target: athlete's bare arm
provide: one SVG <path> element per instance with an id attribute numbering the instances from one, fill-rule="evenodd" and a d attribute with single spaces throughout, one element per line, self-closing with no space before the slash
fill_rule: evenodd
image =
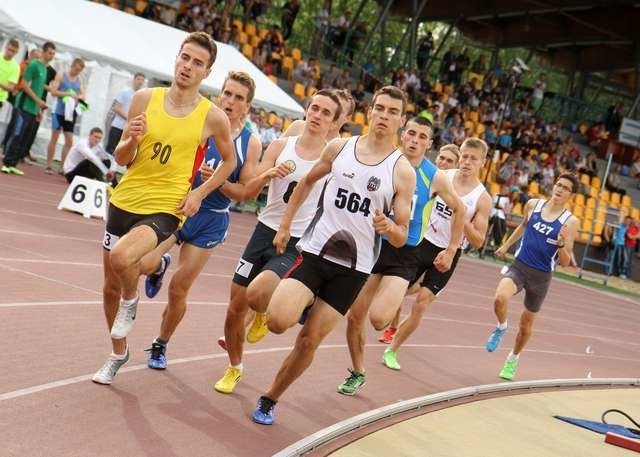
<path id="1" fill-rule="evenodd" d="M 438 170 L 435 175 L 432 187 L 432 192 L 438 194 L 443 200 L 452 212 L 451 225 L 451 236 L 447 248 L 439 253 L 434 260 L 433 264 L 439 271 L 444 272 L 449 270 L 453 259 L 460 245 L 462 239 L 465 220 L 466 208 L 456 193 L 450 180 L 444 172 Z"/>
<path id="2" fill-rule="evenodd" d="M 477 203 L 476 212 L 470 221 L 465 221 L 464 230 L 464 234 L 472 247 L 477 249 L 482 247 L 485 241 L 488 225 L 489 217 L 492 205 L 492 201 L 490 195 L 486 192 L 484 192 L 479 199 Z"/>
<path id="3" fill-rule="evenodd" d="M 214 136 L 221 159 L 220 164 L 208 179 L 199 186 L 189 192 L 178 207 L 179 211 L 186 216 L 191 216 L 197 212 L 203 199 L 213 191 L 221 186 L 235 169 L 237 160 L 232 141 L 229 122 L 226 113 L 216 106 L 212 106 L 208 113 L 201 143 L 205 143 L 209 136 Z"/>
<path id="4" fill-rule="evenodd" d="M 530 199 L 525 205 L 523 212 L 523 219 L 516 229 L 512 233 L 500 248 L 495 251 L 495 256 L 498 258 L 504 258 L 510 247 L 514 244 L 521 238 L 524 233 L 528 221 L 531 213 L 538 199 Z"/>
<path id="5" fill-rule="evenodd" d="M 246 156 L 241 168 L 239 180 L 236 184 L 226 180 L 219 189 L 228 198 L 238 201 L 245 201 L 245 184 L 254 177 L 259 162 L 260 154 L 262 147 L 259 139 L 256 134 L 251 134 L 248 144 Z M 203 163 L 200 170 L 203 179 L 207 179 L 212 174 L 214 170 Z"/>
<path id="6" fill-rule="evenodd" d="M 398 161 L 394 169 L 394 174 L 393 178 L 395 185 L 395 193 L 393 201 L 393 210 L 394 218 L 392 219 L 383 214 L 379 208 L 375 209 L 376 213 L 374 217 L 374 227 L 377 233 L 386 235 L 388 242 L 395 247 L 401 247 L 405 245 L 408 233 L 408 227 L 410 216 L 412 199 L 416 184 L 415 170 L 404 155 Z"/>
<path id="7" fill-rule="evenodd" d="M 577 235 L 580 224 L 579 219 L 574 216 L 571 216 L 561 229 L 557 239 L 558 243 L 558 263 L 564 267 L 571 265 L 574 241 Z"/>
<path id="8" fill-rule="evenodd" d="M 274 238 L 273 243 L 278 253 L 284 252 L 290 237 L 290 229 L 291 223 L 297 211 L 309 194 L 314 183 L 321 179 L 331 172 L 332 164 L 340 151 L 344 146 L 347 140 L 341 139 L 335 139 L 325 146 L 322 152 L 319 160 L 303 178 L 298 183 L 295 187 L 287 204 L 287 208 L 280 224 L 278 232 Z M 415 173 L 411 167 L 411 169 L 415 180 Z"/>
<path id="9" fill-rule="evenodd" d="M 134 93 L 129 110 L 121 138 L 114 152 L 114 156 L 117 163 L 122 166 L 127 166 L 131 164 L 135 158 L 138 145 L 147 130 L 145 111 L 151 97 L 152 91 L 149 87 L 148 89 L 142 89 Z"/>
<path id="10" fill-rule="evenodd" d="M 279 138 L 273 141 L 267 148 L 262 159 L 257 166 L 252 176 L 244 187 L 243 199 L 248 200 L 257 197 L 268 182 L 273 178 L 277 177 L 281 178 L 287 175 L 290 171 L 286 166 L 282 164 L 276 167 L 275 163 L 284 148 L 288 140 Z"/>

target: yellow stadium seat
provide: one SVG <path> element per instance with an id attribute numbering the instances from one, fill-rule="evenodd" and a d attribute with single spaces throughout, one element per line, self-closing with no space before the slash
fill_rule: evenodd
<path id="1" fill-rule="evenodd" d="M 615 192 L 611 193 L 610 203 L 612 206 L 616 206 L 620 205 L 621 201 L 621 196 L 619 193 Z"/>
<path id="2" fill-rule="evenodd" d="M 491 195 L 496 195 L 499 193 L 500 189 L 500 185 L 497 183 L 494 182 L 490 184 L 490 188 L 489 191 Z"/>
<path id="3" fill-rule="evenodd" d="M 486 128 L 485 124 L 478 122 L 476 125 L 475 134 L 479 136 L 483 134 L 485 132 Z"/>
<path id="4" fill-rule="evenodd" d="M 603 207 L 599 207 L 597 212 L 595 215 L 595 220 L 601 222 L 605 222 L 606 220 L 607 213 L 606 212 L 606 205 Z"/>
<path id="5" fill-rule="evenodd" d="M 253 47 L 257 47 L 259 44 L 261 40 L 257 35 L 248 35 L 250 38 L 250 43 Z"/>
<path id="6" fill-rule="evenodd" d="M 269 30 L 265 28 L 259 28 L 258 31 L 257 35 L 262 39 L 269 33 Z"/>
<path id="7" fill-rule="evenodd" d="M 574 214 L 577 218 L 582 219 L 584 216 L 584 208 L 583 206 L 575 205 L 572 210 L 573 216 Z"/>
<path id="8" fill-rule="evenodd" d="M 546 162 L 549 156 L 548 153 L 544 152 L 542 152 L 541 151 L 540 156 L 542 162 Z"/>
<path id="9" fill-rule="evenodd" d="M 591 179 L 591 186 L 595 187 L 600 188 L 601 184 L 601 181 L 599 177 L 595 176 L 592 178 Z"/>
<path id="10" fill-rule="evenodd" d="M 291 79 L 294 67 L 293 59 L 289 56 L 285 56 L 282 61 L 282 69 L 286 71 L 287 75 L 287 79 Z"/>
<path id="11" fill-rule="evenodd" d="M 624 207 L 630 207 L 631 205 L 631 199 L 629 195 L 624 195 L 621 200 L 621 205 Z"/>
<path id="12" fill-rule="evenodd" d="M 631 208 L 631 210 L 630 214 L 633 219 L 639 219 L 640 217 L 640 210 L 636 208 Z"/>
<path id="13" fill-rule="evenodd" d="M 599 235 L 600 234 L 602 233 L 604 228 L 605 222 L 603 221 L 596 221 L 594 225 L 594 233 Z M 595 242 L 595 238 L 594 236 L 594 240 Z"/>
<path id="14" fill-rule="evenodd" d="M 590 179 L 589 175 L 583 173 L 583 174 L 580 175 L 580 182 L 585 185 L 588 186 L 590 185 Z"/>
<path id="15" fill-rule="evenodd" d="M 232 21 L 232 25 L 235 25 L 237 28 L 238 32 L 242 32 L 244 28 L 244 26 L 243 22 L 239 19 L 235 19 Z"/>
<path id="16" fill-rule="evenodd" d="M 522 204 L 519 202 L 515 204 L 512 210 L 513 215 L 522 216 Z"/>
<path id="17" fill-rule="evenodd" d="M 599 189 L 595 187 L 590 187 L 589 190 L 589 196 L 590 196 L 595 199 L 596 198 L 598 197 Z"/>
<path id="18" fill-rule="evenodd" d="M 291 57 L 297 62 L 298 62 L 302 60 L 302 54 L 300 49 L 298 48 L 292 48 L 291 51 Z"/>
<path id="19" fill-rule="evenodd" d="M 251 23 L 247 23 L 245 26 L 244 31 L 247 35 L 251 36 L 255 36 L 256 34 L 256 28 L 255 24 Z"/>
<path id="20" fill-rule="evenodd" d="M 253 48 L 249 43 L 242 45 L 242 54 L 246 57 L 251 60 L 253 57 Z"/>
<path id="21" fill-rule="evenodd" d="M 530 193 L 535 196 L 539 195 L 540 193 L 539 185 L 538 182 L 534 181 L 532 181 L 529 185 L 529 193 Z"/>
<path id="22" fill-rule="evenodd" d="M 474 132 L 475 130 L 475 125 L 473 121 L 469 120 L 464 122 L 464 128 L 470 130 L 468 131 Z"/>
<path id="23" fill-rule="evenodd" d="M 593 220 L 595 215 L 595 209 L 592 205 L 592 207 L 587 206 L 584 211 L 584 215 L 583 216 L 585 220 Z"/>
<path id="24" fill-rule="evenodd" d="M 303 84 L 299 83 L 295 83 L 293 88 L 293 92 L 295 96 L 297 96 L 302 101 L 305 97 L 305 87 Z"/>
<path id="25" fill-rule="evenodd" d="M 595 208 L 595 202 L 596 202 L 595 198 L 588 198 L 586 201 L 586 207 L 589 208 Z"/>
<path id="26" fill-rule="evenodd" d="M 248 44 L 248 35 L 242 32 L 241 31 L 238 35 L 238 43 L 241 45 Z"/>
<path id="27" fill-rule="evenodd" d="M 586 219 L 582 221 L 582 223 L 581 230 L 588 231 L 592 231 L 593 229 L 593 221 L 590 219 Z"/>
<path id="28" fill-rule="evenodd" d="M 433 89 L 433 93 L 434 92 L 438 94 L 440 94 L 443 92 L 443 88 L 441 83 L 439 81 L 434 85 Z"/>
<path id="29" fill-rule="evenodd" d="M 415 105 L 414 103 L 407 103 L 406 108 L 406 113 L 415 113 L 416 110 Z"/>
<path id="30" fill-rule="evenodd" d="M 533 157 L 536 157 L 534 156 L 538 155 L 539 151 L 536 149 L 532 149 L 529 151 L 529 155 Z"/>
<path id="31" fill-rule="evenodd" d="M 443 89 L 445 94 L 450 95 L 453 93 L 454 89 L 453 85 L 446 85 Z"/>
<path id="32" fill-rule="evenodd" d="M 268 119 L 268 123 L 269 125 L 273 125 L 274 123 L 278 118 L 278 116 L 274 113 L 270 113 Z"/>
<path id="33" fill-rule="evenodd" d="M 576 205 L 583 206 L 585 205 L 585 198 L 583 194 L 576 194 L 574 198 L 574 201 Z"/>
<path id="34" fill-rule="evenodd" d="M 141 15 L 145 10 L 147 8 L 148 2 L 147 0 L 137 0 L 135 3 L 135 14 Z"/>
<path id="35" fill-rule="evenodd" d="M 473 121 L 474 123 L 478 123 L 479 121 L 479 115 L 477 111 L 472 111 L 470 112 L 469 113 L 469 120 Z"/>
<path id="36" fill-rule="evenodd" d="M 359 111 L 356 111 L 353 116 L 353 122 L 358 125 L 363 126 L 365 125 L 366 121 L 365 114 Z"/>
<path id="37" fill-rule="evenodd" d="M 308 87 L 306 91 L 307 98 L 308 97 L 310 97 L 314 95 L 317 91 L 318 90 L 314 87 Z"/>
<path id="38" fill-rule="evenodd" d="M 292 124 L 293 120 L 287 117 L 284 119 L 283 126 L 283 131 L 286 131 L 288 127 Z"/>
<path id="39" fill-rule="evenodd" d="M 607 190 L 602 190 L 600 193 L 600 200 L 601 200 L 608 203 L 610 198 L 610 192 Z"/>

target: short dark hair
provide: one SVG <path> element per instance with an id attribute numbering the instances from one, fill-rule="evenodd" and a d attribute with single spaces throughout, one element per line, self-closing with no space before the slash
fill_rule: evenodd
<path id="1" fill-rule="evenodd" d="M 414 116 L 412 117 L 406 121 L 404 128 L 406 129 L 407 126 L 409 122 L 413 122 L 419 125 L 428 127 L 429 129 L 429 137 L 433 139 L 433 127 L 431 122 L 427 119 L 421 116 Z"/>
<path id="2" fill-rule="evenodd" d="M 42 51 L 47 51 L 50 49 L 51 49 L 55 50 L 56 48 L 55 44 L 49 41 L 48 41 L 44 43 L 42 49 L 44 50 Z"/>
<path id="3" fill-rule="evenodd" d="M 321 89 L 315 93 L 312 97 L 312 99 L 317 96 L 324 96 L 330 98 L 334 102 L 335 102 L 337 106 L 335 114 L 333 119 L 334 121 L 338 119 L 342 112 L 342 109 L 339 98 L 336 94 L 334 90 L 328 89 Z"/>
<path id="4" fill-rule="evenodd" d="M 574 193 L 578 190 L 579 186 L 579 181 L 577 177 L 572 173 L 565 172 L 565 173 L 560 174 L 557 178 L 555 182 L 557 183 L 560 179 L 565 179 L 571 182 L 572 184 L 572 193 Z"/>
<path id="5" fill-rule="evenodd" d="M 134 75 L 134 79 L 140 76 L 144 78 L 146 78 L 146 75 L 144 73 L 140 72 L 136 72 Z"/>
<path id="6" fill-rule="evenodd" d="M 372 107 L 375 103 L 377 97 L 382 95 L 386 95 L 392 98 L 397 99 L 402 101 L 402 110 L 401 114 L 404 115 L 406 110 L 407 100 L 405 92 L 396 86 L 389 85 L 381 88 L 374 93 L 372 100 Z"/>
<path id="7" fill-rule="evenodd" d="M 228 80 L 233 80 L 244 86 L 248 89 L 247 103 L 251 103 L 254 97 L 256 87 L 255 82 L 251 76 L 247 73 L 243 71 L 230 71 L 227 75 L 224 81 L 222 88 L 223 90 Z"/>
<path id="8" fill-rule="evenodd" d="M 181 51 L 185 44 L 193 43 L 207 50 L 210 54 L 210 58 L 208 64 L 209 69 L 216 60 L 217 54 L 217 46 L 215 42 L 210 35 L 204 32 L 199 31 L 190 33 L 181 44 L 180 51 Z"/>
<path id="9" fill-rule="evenodd" d="M 98 133 L 103 134 L 103 132 L 99 127 L 95 127 L 90 130 L 90 135 L 95 134 L 93 133 Z"/>
<path id="10" fill-rule="evenodd" d="M 17 48 L 21 47 L 20 46 L 18 39 L 14 38 L 8 39 L 7 46 L 11 46 Z"/>
<path id="11" fill-rule="evenodd" d="M 352 116 L 355 110 L 356 103 L 352 95 L 348 90 L 344 89 L 334 89 L 334 92 L 339 99 L 343 100 L 348 102 L 350 106 L 348 114 Z"/>

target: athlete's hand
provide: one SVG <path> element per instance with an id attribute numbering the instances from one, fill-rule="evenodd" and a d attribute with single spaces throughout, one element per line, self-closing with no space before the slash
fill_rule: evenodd
<path id="1" fill-rule="evenodd" d="M 199 209 L 203 198 L 198 191 L 191 190 L 177 208 L 178 212 L 183 215 L 189 217 L 194 215 Z"/>
<path id="2" fill-rule="evenodd" d="M 376 209 L 374 214 L 373 221 L 373 225 L 376 233 L 381 234 L 385 234 L 390 232 L 393 228 L 393 222 L 383 213 L 378 209 Z"/>
<path id="3" fill-rule="evenodd" d="M 504 259 L 506 256 L 508 249 L 507 247 L 503 245 L 494 252 L 494 256 L 499 259 Z"/>
<path id="4" fill-rule="evenodd" d="M 291 169 L 287 166 L 283 164 L 280 164 L 267 170 L 263 173 L 262 177 L 265 179 L 283 178 L 287 176 L 287 175 L 291 173 Z"/>
<path id="5" fill-rule="evenodd" d="M 203 163 L 200 168 L 201 176 L 203 181 L 207 181 L 214 172 L 215 170 L 207 165 L 203 161 Z"/>
<path id="6" fill-rule="evenodd" d="M 278 254 L 283 254 L 285 251 L 290 238 L 290 232 L 287 228 L 280 227 L 275 236 L 273 240 L 273 244 L 275 247 Z"/>
<path id="7" fill-rule="evenodd" d="M 132 119 L 129 124 L 129 132 L 130 136 L 134 141 L 139 142 L 147 130 L 146 117 L 144 112 L 137 116 Z"/>
<path id="8" fill-rule="evenodd" d="M 452 261 L 456 251 L 450 251 L 449 249 L 445 249 L 440 252 L 436 257 L 433 262 L 434 267 L 439 271 L 443 273 L 448 271 L 451 267 Z"/>
<path id="9" fill-rule="evenodd" d="M 565 242 L 565 239 L 567 231 L 566 225 L 563 225 L 559 232 L 557 239 L 557 244 L 560 246 L 564 246 Z"/>

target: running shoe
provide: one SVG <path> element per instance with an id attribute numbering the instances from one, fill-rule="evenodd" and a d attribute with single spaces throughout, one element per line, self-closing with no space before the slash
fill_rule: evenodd
<path id="1" fill-rule="evenodd" d="M 269 332 L 267 325 L 267 317 L 266 313 L 260 313 L 256 312 L 253 319 L 251 326 L 248 331 L 246 336 L 247 342 L 252 343 L 257 343 L 266 336 Z"/>
<path id="2" fill-rule="evenodd" d="M 3 165 L 0 170 L 3 173 L 10 174 L 11 172 L 9 167 L 5 165 Z"/>
<path id="3" fill-rule="evenodd" d="M 364 373 L 359 373 L 353 370 L 349 369 L 350 374 L 341 385 L 338 386 L 338 392 L 345 395 L 352 396 L 354 395 L 361 389 L 366 385 L 366 382 Z"/>
<path id="4" fill-rule="evenodd" d="M 214 389 L 219 392 L 228 394 L 232 393 L 234 389 L 242 377 L 242 373 L 240 369 L 229 366 L 228 365 L 223 376 L 214 386 Z"/>
<path id="5" fill-rule="evenodd" d="M 499 372 L 499 377 L 506 380 L 513 380 L 515 376 L 516 371 L 518 364 L 518 359 L 514 358 L 512 359 L 507 359 L 500 373 Z"/>
<path id="6" fill-rule="evenodd" d="M 220 347 L 225 351 L 228 351 L 227 347 L 226 342 L 225 336 L 222 336 L 218 338 L 217 342 Z"/>
<path id="7" fill-rule="evenodd" d="M 162 370 L 166 369 L 167 365 L 166 352 L 166 345 L 154 341 L 150 347 L 144 351 L 149 352 L 148 361 L 148 367 L 152 369 Z"/>
<path id="8" fill-rule="evenodd" d="M 489 352 L 493 352 L 499 347 L 501 340 L 506 332 L 507 329 L 501 329 L 498 327 L 496 327 L 490 336 L 486 343 L 486 350 Z"/>
<path id="9" fill-rule="evenodd" d="M 145 280 L 145 291 L 146 295 L 150 298 L 154 298 L 158 293 L 161 290 L 163 278 L 171 262 L 171 255 L 167 253 L 162 255 L 162 267 L 159 273 L 158 272 L 148 275 Z"/>
<path id="10" fill-rule="evenodd" d="M 396 332 L 396 328 L 390 327 L 389 327 L 379 336 L 378 341 L 386 344 L 390 344 L 391 343 Z"/>
<path id="11" fill-rule="evenodd" d="M 256 408 L 252 416 L 252 420 L 257 423 L 264 425 L 272 425 L 274 421 L 274 410 L 276 402 L 272 400 L 265 396 L 261 396 L 258 401 Z"/>
<path id="12" fill-rule="evenodd" d="M 115 358 L 113 354 L 110 356 L 100 370 L 97 371 L 92 378 L 92 382 L 104 385 L 109 385 L 113 383 L 113 379 L 118 371 L 129 359 L 129 350 L 128 346 L 127 346 L 124 358 Z"/>
<path id="13" fill-rule="evenodd" d="M 139 297 L 136 297 L 134 303 L 128 306 L 124 306 L 121 302 L 115 319 L 111 331 L 111 338 L 116 339 L 121 339 L 126 337 L 132 329 L 136 315 Z"/>
<path id="14" fill-rule="evenodd" d="M 389 348 L 385 350 L 382 356 L 382 363 L 388 368 L 395 370 L 399 370 L 401 369 L 400 365 L 397 360 L 397 356 L 395 351 L 393 351 Z"/>
<path id="15" fill-rule="evenodd" d="M 24 174 L 24 172 L 14 166 L 8 166 L 10 167 L 4 166 L 2 168 L 2 172 L 12 174 L 19 176 L 25 175 Z"/>

